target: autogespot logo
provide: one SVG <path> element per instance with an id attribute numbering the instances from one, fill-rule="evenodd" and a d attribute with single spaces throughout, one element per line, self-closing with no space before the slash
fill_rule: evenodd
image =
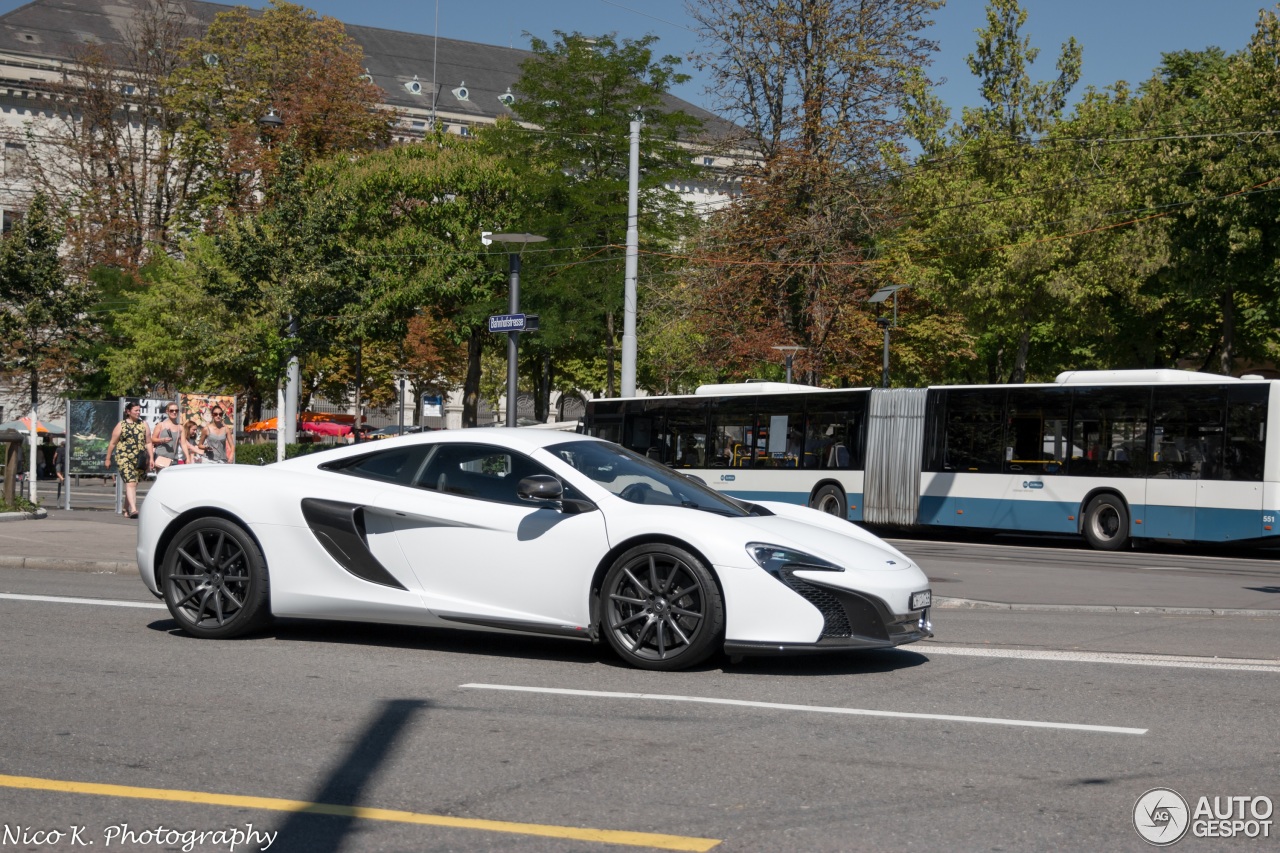
<path id="1" fill-rule="evenodd" d="M 1187 803 L 1177 792 L 1167 788 L 1154 788 L 1144 793 L 1135 803 L 1133 815 L 1134 826 L 1144 841 L 1156 846 L 1166 846 L 1174 844 L 1186 834 L 1190 823 Z"/>

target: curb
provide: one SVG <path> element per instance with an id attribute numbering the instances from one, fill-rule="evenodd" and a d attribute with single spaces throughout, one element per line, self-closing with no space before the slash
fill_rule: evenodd
<path id="1" fill-rule="evenodd" d="M 52 570 L 86 573 L 113 573 L 118 574 L 137 573 L 138 569 L 136 562 L 122 561 L 99 561 L 56 558 L 0 556 L 0 568 Z"/>
<path id="2" fill-rule="evenodd" d="M 1108 613 L 1156 615 L 1279 617 L 1280 610 L 1237 609 L 1229 608 L 1158 607 L 1150 606 L 1092 605 L 1026 604 L 996 602 L 955 598 L 938 597 L 934 599 L 934 608 L 941 609 L 1001 610 L 1008 611 L 1039 612 Z"/>
<path id="3" fill-rule="evenodd" d="M 0 522 L 4 522 L 30 520 L 38 520 L 47 518 L 48 513 L 43 507 L 39 507 L 35 510 L 30 512 L 12 512 L 0 513 Z"/>

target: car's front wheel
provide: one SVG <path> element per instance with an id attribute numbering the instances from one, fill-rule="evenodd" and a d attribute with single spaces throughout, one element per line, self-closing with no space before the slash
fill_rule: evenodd
<path id="1" fill-rule="evenodd" d="M 164 598 L 170 612 L 183 630 L 197 637 L 210 638 L 229 638 L 261 628 L 270 618 L 268 599 L 269 586 L 266 563 L 256 543 L 239 525 L 221 517 L 206 517 L 193 520 L 184 526 L 171 541 L 165 553 L 161 576 Z"/>
<path id="2" fill-rule="evenodd" d="M 693 666 L 710 657 L 723 633 L 725 616 L 722 597 L 710 570 L 695 556 L 682 548 L 656 543 L 632 548 L 620 556 L 606 574 L 600 595 L 603 634 L 622 659 L 635 667 L 653 670 L 676 670 Z"/>

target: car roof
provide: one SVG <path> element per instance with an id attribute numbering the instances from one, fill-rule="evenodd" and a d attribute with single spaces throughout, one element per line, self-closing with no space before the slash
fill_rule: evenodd
<path id="1" fill-rule="evenodd" d="M 535 430 L 524 428 L 495 427 L 440 430 L 410 434 L 400 437 L 337 447 L 320 453 L 297 457 L 278 464 L 289 467 L 308 468 L 334 461 L 371 452 L 379 452 L 412 445 L 448 443 L 480 443 L 498 446 L 528 454 L 537 449 L 577 440 L 604 443 L 609 443 L 594 437 L 551 430 Z"/>

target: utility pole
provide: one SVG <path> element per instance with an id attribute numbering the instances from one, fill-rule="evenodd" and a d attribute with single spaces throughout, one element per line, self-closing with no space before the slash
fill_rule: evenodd
<path id="1" fill-rule="evenodd" d="M 628 223 L 627 228 L 624 279 L 624 324 L 621 360 L 621 397 L 633 397 L 636 393 L 636 371 L 637 349 L 636 327 L 637 317 L 638 235 L 638 190 L 640 134 L 642 122 L 637 120 L 630 123 L 629 189 L 628 198 Z"/>

